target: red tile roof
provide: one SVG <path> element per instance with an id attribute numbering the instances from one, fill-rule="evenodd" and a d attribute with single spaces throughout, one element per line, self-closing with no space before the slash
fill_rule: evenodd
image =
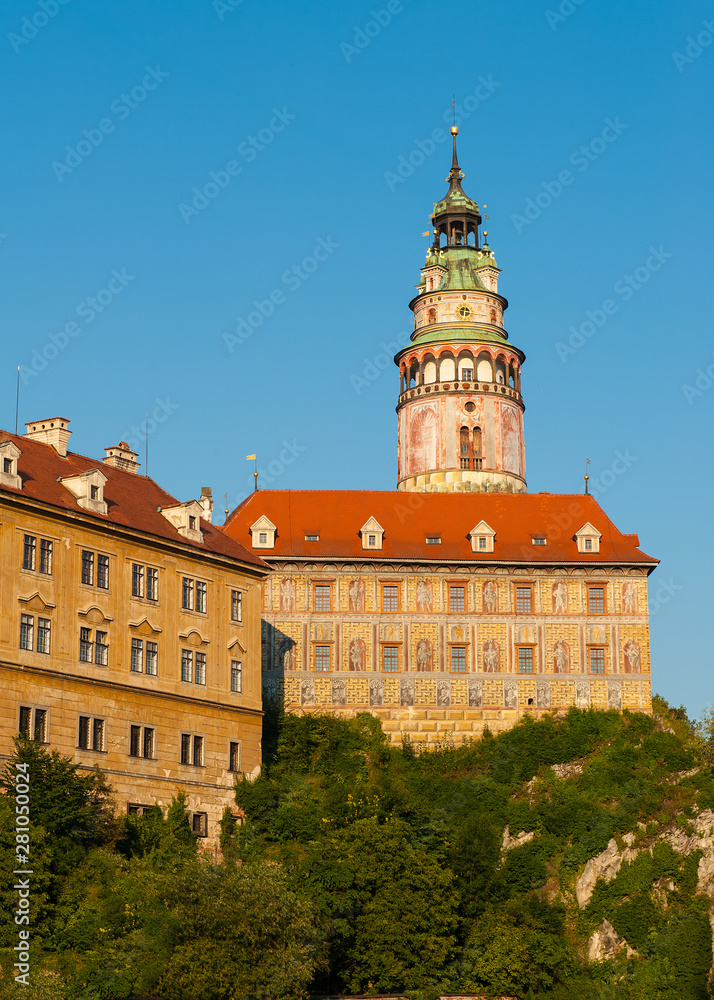
<path id="1" fill-rule="evenodd" d="M 217 526 L 201 520 L 204 543 L 184 538 L 160 512 L 158 508 L 176 505 L 180 502 L 147 477 L 106 465 L 102 461 L 70 452 L 62 458 L 51 445 L 31 440 L 23 436 L 0 431 L 0 443 L 12 440 L 22 452 L 18 460 L 18 470 L 22 483 L 22 490 L 1 485 L 0 495 L 18 495 L 45 503 L 61 510 L 70 511 L 96 520 L 130 528 L 182 544 L 189 548 L 239 560 L 257 567 L 268 568 L 261 558 L 228 536 Z M 95 469 L 99 469 L 107 481 L 103 493 L 109 509 L 106 515 L 91 513 L 80 507 L 71 491 L 58 480 Z"/>
<path id="2" fill-rule="evenodd" d="M 427 493 L 360 491 L 323 491 L 261 490 L 248 496 L 232 513 L 223 529 L 240 544 L 251 545 L 250 526 L 263 514 L 277 526 L 275 549 L 261 551 L 264 558 L 343 559 L 444 561 L 608 564 L 621 563 L 655 567 L 659 561 L 638 550 L 635 536 L 622 534 L 590 495 Z M 496 533 L 493 553 L 473 552 L 469 532 L 483 519 Z M 573 535 L 589 521 L 602 534 L 599 553 L 579 553 Z M 384 530 L 382 550 L 363 550 L 360 528 L 373 516 Z M 546 536 L 547 545 L 533 546 L 532 536 Z M 441 545 L 426 544 L 426 536 L 441 536 Z M 305 534 L 320 533 L 318 542 L 305 542 Z"/>

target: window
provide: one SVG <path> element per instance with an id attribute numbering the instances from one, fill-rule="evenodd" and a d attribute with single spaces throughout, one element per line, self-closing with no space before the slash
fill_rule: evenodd
<path id="1" fill-rule="evenodd" d="M 436 545 L 441 544 L 441 536 L 426 536 L 426 545 Z"/>
<path id="2" fill-rule="evenodd" d="M 82 550 L 82 565 L 81 580 L 82 584 L 93 586 L 94 584 L 94 553 L 87 550 Z"/>
<path id="3" fill-rule="evenodd" d="M 20 649 L 34 650 L 34 617 L 26 614 L 21 614 L 20 645 Z"/>
<path id="4" fill-rule="evenodd" d="M 318 672 L 326 672 L 330 670 L 330 645 L 319 645 L 315 647 L 315 670 Z"/>
<path id="5" fill-rule="evenodd" d="M 39 617 L 38 620 L 37 645 L 37 652 L 48 654 L 50 653 L 51 619 Z"/>
<path id="6" fill-rule="evenodd" d="M 130 748 L 129 755 L 133 757 L 142 757 L 148 759 L 154 759 L 155 753 L 155 731 L 153 727 L 143 727 L 140 725 L 131 725 L 130 730 Z"/>
<path id="7" fill-rule="evenodd" d="M 240 763 L 240 743 L 231 741 L 229 745 L 229 771 L 234 772 L 240 772 L 241 768 Z"/>
<path id="8" fill-rule="evenodd" d="M 48 730 L 47 721 L 48 713 L 46 709 L 36 708 L 29 706 L 20 706 L 18 732 L 29 740 L 42 743 L 48 743 Z"/>
<path id="9" fill-rule="evenodd" d="M 237 590 L 231 590 L 231 620 L 237 622 L 242 622 L 242 593 Z"/>
<path id="10" fill-rule="evenodd" d="M 368 538 L 368 545 L 373 546 L 377 545 L 376 544 L 376 535 L 369 535 Z"/>
<path id="11" fill-rule="evenodd" d="M 188 578 L 183 578 L 182 587 L 182 608 L 185 610 L 194 610 L 201 613 L 206 613 L 207 603 L 207 587 L 206 583 Z"/>
<path id="12" fill-rule="evenodd" d="M 143 672 L 143 640 L 132 638 L 131 643 L 131 656 L 130 667 L 133 672 Z"/>
<path id="13" fill-rule="evenodd" d="M 488 539 L 483 536 L 478 536 L 478 549 L 481 551 L 487 550 L 488 546 Z"/>
<path id="14" fill-rule="evenodd" d="M 382 612 L 397 612 L 399 609 L 399 589 L 397 585 L 383 585 L 382 592 Z"/>
<path id="15" fill-rule="evenodd" d="M 88 628 L 80 628 L 80 648 L 79 659 L 83 662 L 90 662 L 94 661 L 97 665 L 104 666 L 108 666 L 108 633 L 98 630 L 95 633 L 96 642 L 92 642 L 92 631 Z"/>
<path id="16" fill-rule="evenodd" d="M 158 580 L 159 574 L 158 569 L 149 567 L 146 568 L 146 596 L 147 600 L 158 601 Z"/>
<path id="17" fill-rule="evenodd" d="M 461 376 L 463 380 L 473 380 L 473 368 L 462 368 L 462 374 Z"/>
<path id="18" fill-rule="evenodd" d="M 529 647 L 524 648 L 522 647 L 518 649 L 518 672 L 524 674 L 533 674 L 533 649 Z"/>
<path id="19" fill-rule="evenodd" d="M 450 612 L 464 613 L 465 609 L 465 586 L 452 586 L 449 587 L 449 608 Z"/>
<path id="20" fill-rule="evenodd" d="M 383 670 L 386 672 L 398 672 L 399 668 L 399 646 L 383 646 Z"/>
<path id="21" fill-rule="evenodd" d="M 267 532 L 260 532 L 259 535 L 259 544 L 262 545 L 266 545 L 267 543 Z"/>
<path id="22" fill-rule="evenodd" d="M 532 536 L 532 544 L 536 546 L 544 546 L 547 544 L 547 540 L 545 536 Z"/>
<path id="23" fill-rule="evenodd" d="M 83 662 L 92 662 L 93 658 L 93 644 L 91 640 L 91 630 L 88 628 L 80 628 L 80 650 L 79 659 Z"/>
<path id="24" fill-rule="evenodd" d="M 52 575 L 52 567 L 53 545 L 52 540 L 41 539 L 40 544 L 40 563 L 39 572 L 48 575 Z"/>
<path id="25" fill-rule="evenodd" d="M 193 653 L 193 651 L 184 649 L 182 650 L 181 667 L 181 680 L 188 683 L 195 681 L 196 684 L 206 685 L 206 654 L 202 652 Z"/>
<path id="26" fill-rule="evenodd" d="M 231 692 L 242 693 L 242 662 L 237 660 L 231 660 Z"/>
<path id="27" fill-rule="evenodd" d="M 604 648 L 590 648 L 589 653 L 590 674 L 604 674 L 605 668 L 605 652 Z"/>
<path id="28" fill-rule="evenodd" d="M 34 570 L 38 568 L 40 573 L 48 575 L 52 574 L 52 562 L 53 544 L 51 540 L 40 538 L 40 553 L 39 568 L 36 563 L 37 547 L 37 537 L 25 534 L 23 544 L 23 559 L 22 568 L 28 570 Z"/>
<path id="29" fill-rule="evenodd" d="M 319 534 L 305 534 L 305 541 L 308 542 L 315 542 L 319 541 Z"/>
<path id="30" fill-rule="evenodd" d="M 31 535 L 24 535 L 23 556 L 23 569 L 35 570 L 36 564 L 36 537 Z"/>
<path id="31" fill-rule="evenodd" d="M 531 613 L 532 609 L 532 590 L 530 586 L 518 587 L 517 585 L 516 590 L 516 613 Z"/>
<path id="32" fill-rule="evenodd" d="M 197 517 L 189 515 L 188 522 L 189 530 L 196 530 L 197 526 Z"/>
<path id="33" fill-rule="evenodd" d="M 331 609 L 331 588 L 329 584 L 316 584 L 314 588 L 314 600 L 316 612 L 329 612 Z"/>
<path id="34" fill-rule="evenodd" d="M 5 474 L 12 474 L 13 463 L 12 459 L 4 458 L 3 461 L 3 470 Z"/>
<path id="35" fill-rule="evenodd" d="M 144 597 L 144 583 L 145 567 L 139 564 L 132 564 L 132 596 L 141 598 Z"/>
<path id="36" fill-rule="evenodd" d="M 592 538 L 585 538 L 583 543 L 585 551 L 593 551 L 593 542 Z"/>
<path id="37" fill-rule="evenodd" d="M 461 646 L 451 646 L 451 673 L 466 673 L 466 648 Z"/>
<path id="38" fill-rule="evenodd" d="M 192 832 L 198 837 L 207 837 L 207 813 L 193 813 L 191 819 Z"/>
<path id="39" fill-rule="evenodd" d="M 158 667 L 158 645 L 154 642 L 147 641 L 146 643 L 145 674 L 153 675 L 157 675 Z"/>
<path id="40" fill-rule="evenodd" d="M 103 752 L 105 748 L 104 742 L 105 728 L 105 719 L 80 716 L 78 724 L 78 748 L 88 750 Z"/>
<path id="41" fill-rule="evenodd" d="M 95 553 L 89 550 L 82 550 L 81 583 L 90 586 L 95 586 Z M 96 586 L 103 589 L 108 589 L 109 585 L 109 556 L 100 554 L 96 556 Z"/>
<path id="42" fill-rule="evenodd" d="M 185 765 L 204 766 L 204 737 L 200 735 L 196 735 L 188 733 L 181 733 L 180 740 L 180 763 Z"/>
<path id="43" fill-rule="evenodd" d="M 100 494 L 99 487 L 95 485 L 90 485 L 90 499 L 97 502 L 100 498 Z"/>
<path id="44" fill-rule="evenodd" d="M 600 586 L 588 587 L 588 610 L 590 614 L 603 614 L 605 610 L 605 594 L 604 587 Z"/>
<path id="45" fill-rule="evenodd" d="M 102 666 L 108 666 L 108 634 L 109 633 L 97 630 L 95 634 L 96 635 L 95 652 L 95 664 Z"/>

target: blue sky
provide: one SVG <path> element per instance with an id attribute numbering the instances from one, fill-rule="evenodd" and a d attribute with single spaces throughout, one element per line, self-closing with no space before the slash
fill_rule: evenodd
<path id="1" fill-rule="evenodd" d="M 708 632 L 714 354 L 711 320 L 711 98 L 714 69 L 714 8 L 707 2 L 515 2 L 436 6 L 420 0 L 294 4 L 253 0 L 7 1 L 0 12 L 0 66 L 5 100 L 0 252 L 5 280 L 2 343 L 3 427 L 14 429 L 16 366 L 22 365 L 20 422 L 62 414 L 72 419 L 72 450 L 97 456 L 121 438 L 143 445 L 149 414 L 149 473 L 182 500 L 212 485 L 218 508 L 234 506 L 252 487 L 252 452 L 274 488 L 393 488 L 396 484 L 396 369 L 379 358 L 410 326 L 409 302 L 423 260 L 430 207 L 447 190 L 449 107 L 455 94 L 464 188 L 489 214 L 489 240 L 501 268 L 510 337 L 528 356 L 523 372 L 529 490 L 580 492 L 586 457 L 601 504 L 622 531 L 639 532 L 643 549 L 663 561 L 650 582 L 654 689 L 697 715 L 714 697 Z"/>

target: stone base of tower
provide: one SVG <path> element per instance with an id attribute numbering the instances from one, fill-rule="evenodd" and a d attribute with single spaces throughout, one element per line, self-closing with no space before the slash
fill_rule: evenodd
<path id="1" fill-rule="evenodd" d="M 526 493 L 526 483 L 521 477 L 508 473 L 494 471 L 466 470 L 436 471 L 435 472 L 409 477 L 398 483 L 398 490 L 413 492 L 479 492 L 502 493 Z"/>

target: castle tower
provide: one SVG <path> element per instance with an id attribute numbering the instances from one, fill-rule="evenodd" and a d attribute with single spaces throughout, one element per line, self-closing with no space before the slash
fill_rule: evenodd
<path id="1" fill-rule="evenodd" d="M 425 492 L 477 491 L 500 492 L 522 492 L 526 491 L 524 438 L 520 370 L 526 355 L 509 343 L 503 317 L 508 302 L 498 291 L 499 271 L 484 230 L 482 244 L 478 235 L 482 220 L 478 206 L 462 189 L 456 149 L 457 126 L 453 126 L 453 163 L 448 177 L 449 188 L 444 198 L 435 205 L 432 217 L 434 241 L 428 252 L 415 298 L 409 303 L 414 315 L 414 330 L 409 345 L 394 357 L 400 372 L 400 394 L 397 408 L 399 433 L 398 490 Z"/>

